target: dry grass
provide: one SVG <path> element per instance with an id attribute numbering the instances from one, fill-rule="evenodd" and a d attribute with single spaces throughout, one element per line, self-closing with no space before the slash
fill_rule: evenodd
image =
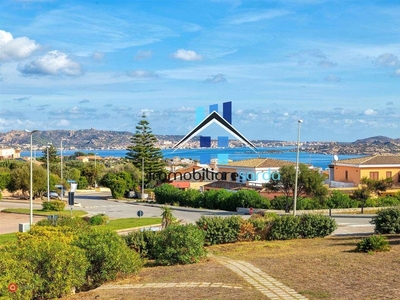
<path id="1" fill-rule="evenodd" d="M 392 248 L 390 252 L 367 254 L 354 252 L 357 243 L 362 238 L 352 236 L 330 237 L 322 239 L 241 243 L 214 246 L 207 249 L 215 255 L 220 255 L 249 262 L 288 286 L 310 299 L 400 299 L 400 235 L 388 236 Z M 179 282 L 222 282 L 230 285 L 244 287 L 241 289 L 213 288 L 152 288 L 134 289 L 96 290 L 68 297 L 68 299 L 194 299 L 266 299 L 260 293 L 248 285 L 246 281 L 219 264 L 211 258 L 201 263 L 192 265 L 167 267 L 153 267 L 145 268 L 136 276 L 130 276 L 113 283 L 121 284 Z"/>

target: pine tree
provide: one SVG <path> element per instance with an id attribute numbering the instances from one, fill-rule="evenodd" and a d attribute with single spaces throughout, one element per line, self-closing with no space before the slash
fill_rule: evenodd
<path id="1" fill-rule="evenodd" d="M 164 172 L 164 167 L 165 163 L 163 159 L 163 155 L 160 149 L 155 146 L 157 139 L 155 135 L 152 132 L 148 122 L 144 113 L 141 119 L 136 127 L 136 131 L 131 140 L 133 145 L 128 147 L 127 151 L 126 158 L 132 161 L 133 165 L 140 170 L 144 169 L 144 175 L 148 184 L 149 182 L 150 174 L 160 174 Z"/>

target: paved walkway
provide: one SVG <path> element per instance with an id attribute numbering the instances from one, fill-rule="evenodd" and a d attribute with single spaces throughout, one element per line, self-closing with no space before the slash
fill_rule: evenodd
<path id="1" fill-rule="evenodd" d="M 267 299 L 276 300 L 306 300 L 307 298 L 299 294 L 294 290 L 284 285 L 258 268 L 249 263 L 242 261 L 233 260 L 226 257 L 223 257 L 211 255 L 215 260 L 241 277 L 261 293 L 265 295 Z M 239 289 L 243 289 L 243 287 L 238 285 L 234 286 L 222 283 L 198 282 L 174 282 L 170 283 L 157 283 L 135 284 L 122 284 L 124 285 L 106 284 L 101 286 L 96 290 L 125 289 L 159 288 L 216 288 Z"/>
<path id="2" fill-rule="evenodd" d="M 272 300 L 277 299 L 284 299 L 286 300 L 299 299 L 303 300 L 307 298 L 299 294 L 294 290 L 284 285 L 258 268 L 249 263 L 242 261 L 238 260 L 234 260 L 224 257 L 219 257 L 213 256 L 217 261 L 234 272 L 238 275 L 244 279 L 256 289 L 267 297 Z"/>

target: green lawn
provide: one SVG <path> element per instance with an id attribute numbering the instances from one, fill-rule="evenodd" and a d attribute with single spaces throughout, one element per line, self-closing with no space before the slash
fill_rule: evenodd
<path id="1" fill-rule="evenodd" d="M 44 216 L 53 215 L 60 215 L 69 216 L 71 215 L 71 211 L 70 210 L 56 211 L 45 211 L 37 209 L 34 209 L 33 212 L 34 215 Z M 10 208 L 6 209 L 3 209 L 2 212 L 13 213 L 26 214 L 30 214 L 30 209 L 20 208 Z M 72 209 L 72 216 L 76 217 L 83 216 L 89 214 L 85 211 L 81 210 L 76 210 Z"/>
<path id="2" fill-rule="evenodd" d="M 99 228 L 103 228 L 112 230 L 116 230 L 132 228 L 144 226 L 148 226 L 152 225 L 161 224 L 161 218 L 121 218 L 123 219 L 118 219 L 110 220 L 108 224 L 104 225 L 100 225 Z"/>
<path id="3" fill-rule="evenodd" d="M 160 224 L 162 219 L 160 218 L 126 218 L 124 219 L 120 219 L 110 220 L 108 224 L 104 225 L 94 226 L 100 229 L 116 230 L 132 228 L 144 226 L 149 226 L 153 225 Z M 0 245 L 4 244 L 10 241 L 17 241 L 17 233 L 9 233 L 7 234 L 0 234 Z M 69 211 L 67 215 L 69 216 Z M 18 209 L 15 209 L 12 211 L 16 210 Z"/>
<path id="4" fill-rule="evenodd" d="M 1 234 L 0 237 L 0 245 L 4 244 L 8 242 L 15 241 L 17 240 L 17 234 L 15 233 L 9 233 L 5 234 Z"/>

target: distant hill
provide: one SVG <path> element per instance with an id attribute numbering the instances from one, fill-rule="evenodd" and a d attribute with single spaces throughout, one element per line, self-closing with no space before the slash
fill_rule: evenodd
<path id="1" fill-rule="evenodd" d="M 394 139 L 384 136 L 376 136 L 367 138 L 361 139 L 359 139 L 354 142 L 356 144 L 385 144 L 390 143 L 399 144 L 400 142 L 400 138 L 396 139 Z"/>
<path id="2" fill-rule="evenodd" d="M 73 147 L 76 149 L 114 149 L 126 148 L 130 143 L 130 138 L 132 137 L 133 133 L 125 131 L 112 131 L 98 130 L 91 128 L 93 129 L 75 130 L 61 130 L 39 131 L 33 135 L 33 144 L 42 147 L 50 143 L 51 143 L 57 147 L 61 147 L 61 141 L 63 138 L 63 148 L 69 148 Z M 0 147 L 20 147 L 23 149 L 30 145 L 30 133 L 23 131 L 14 130 L 6 133 L 0 132 Z"/>

